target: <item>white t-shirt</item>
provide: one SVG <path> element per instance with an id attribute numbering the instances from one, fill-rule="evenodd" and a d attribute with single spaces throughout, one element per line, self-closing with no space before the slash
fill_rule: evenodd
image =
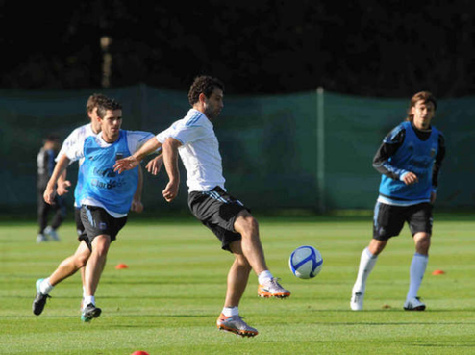
<path id="1" fill-rule="evenodd" d="M 97 136 L 97 134 L 93 132 L 91 123 L 84 125 L 73 130 L 69 136 L 62 142 L 62 147 L 55 160 L 57 163 L 61 155 L 65 154 L 65 151 L 71 147 L 78 144 L 82 145 L 87 137 L 92 136 Z M 79 162 L 80 166 L 83 162 L 82 158 Z M 71 160 L 70 164 L 74 162 Z"/>
<path id="2" fill-rule="evenodd" d="M 185 117 L 175 122 L 167 129 L 156 136 L 157 140 L 162 143 L 168 138 L 172 138 L 178 140 L 183 144 L 178 149 L 181 158 L 187 170 L 187 181 L 188 191 L 206 191 L 218 186 L 224 189 L 225 178 L 222 173 L 222 160 L 219 151 L 219 144 L 213 130 L 213 125 L 206 115 L 194 109 L 190 109 Z"/>

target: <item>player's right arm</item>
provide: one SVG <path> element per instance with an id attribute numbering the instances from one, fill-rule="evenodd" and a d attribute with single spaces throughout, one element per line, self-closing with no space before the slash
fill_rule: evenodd
<path id="1" fill-rule="evenodd" d="M 410 185 L 418 181 L 417 176 L 412 172 L 394 166 L 389 163 L 389 158 L 394 155 L 403 143 L 405 138 L 405 130 L 402 129 L 398 131 L 394 130 L 387 135 L 376 153 L 373 160 L 373 166 L 376 170 L 392 179 L 403 181 L 406 185 Z"/>
<path id="2" fill-rule="evenodd" d="M 60 158 L 54 169 L 53 173 L 48 182 L 45 190 L 43 194 L 43 197 L 46 203 L 53 204 L 56 193 L 56 185 L 59 179 L 63 172 L 70 163 L 70 160 L 64 153 Z"/>

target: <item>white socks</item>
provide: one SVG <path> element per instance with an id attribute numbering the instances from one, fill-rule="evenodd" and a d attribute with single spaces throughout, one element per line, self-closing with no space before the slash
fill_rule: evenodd
<path id="1" fill-rule="evenodd" d="M 268 270 L 263 270 L 258 276 L 258 280 L 260 285 L 262 285 L 271 280 L 273 277 L 272 273 Z"/>
<path id="2" fill-rule="evenodd" d="M 370 252 L 367 246 L 362 253 L 358 274 L 355 284 L 353 288 L 353 293 L 358 292 L 364 292 L 367 278 L 374 267 L 377 261 L 377 257 L 370 253 Z"/>
<path id="3" fill-rule="evenodd" d="M 90 304 L 96 305 L 95 304 L 95 297 L 93 296 L 84 296 L 84 305 L 86 306 Z"/>
<path id="4" fill-rule="evenodd" d="M 422 281 L 428 262 L 428 256 L 415 253 L 412 260 L 410 271 L 410 286 L 409 291 L 407 295 L 407 300 L 416 297 Z"/>
<path id="5" fill-rule="evenodd" d="M 224 307 L 222 311 L 222 314 L 226 317 L 230 317 L 237 316 L 238 314 L 238 306 L 230 308 L 228 307 Z"/>
<path id="6" fill-rule="evenodd" d="M 43 280 L 39 285 L 39 292 L 41 292 L 43 294 L 49 294 L 54 288 L 55 287 L 51 285 L 49 281 L 49 278 L 45 278 L 47 279 L 43 279 Z"/>

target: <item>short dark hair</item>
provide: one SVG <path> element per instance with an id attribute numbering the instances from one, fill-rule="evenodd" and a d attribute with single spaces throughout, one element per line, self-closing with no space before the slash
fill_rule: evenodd
<path id="1" fill-rule="evenodd" d="M 105 97 L 105 99 L 103 100 L 98 101 L 97 110 L 97 114 L 99 117 L 104 118 L 107 111 L 110 110 L 112 111 L 117 110 L 121 110 L 123 106 L 112 98 Z"/>
<path id="2" fill-rule="evenodd" d="M 202 75 L 204 76 L 199 76 L 195 78 L 189 90 L 188 95 L 188 100 L 191 106 L 192 106 L 199 101 L 199 96 L 202 92 L 208 99 L 211 96 L 214 89 L 218 88 L 224 91 L 224 84 L 218 79 L 210 76 Z"/>
<path id="3" fill-rule="evenodd" d="M 107 99 L 107 96 L 101 93 L 94 93 L 89 96 L 86 106 L 87 112 L 87 113 L 91 113 L 95 107 L 97 107 L 101 101 L 103 101 Z"/>

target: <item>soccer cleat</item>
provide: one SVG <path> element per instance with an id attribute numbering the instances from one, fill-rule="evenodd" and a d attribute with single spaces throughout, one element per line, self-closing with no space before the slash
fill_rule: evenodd
<path id="1" fill-rule="evenodd" d="M 405 304 L 404 305 L 404 310 L 409 311 L 424 311 L 426 307 L 426 305 L 425 304 L 421 302 L 419 297 L 413 297 L 413 298 L 406 300 Z"/>
<path id="2" fill-rule="evenodd" d="M 96 307 L 91 303 L 90 303 L 83 309 L 81 319 L 82 320 L 86 322 L 89 322 L 92 318 L 96 318 L 100 316 L 102 311 L 101 309 Z"/>
<path id="3" fill-rule="evenodd" d="M 363 310 L 363 296 L 364 296 L 363 292 L 353 292 L 352 295 L 350 303 L 350 306 L 353 311 L 359 311 Z"/>
<path id="4" fill-rule="evenodd" d="M 258 330 L 248 325 L 238 316 L 226 317 L 221 313 L 216 322 L 218 329 L 233 333 L 239 336 L 244 337 L 253 337 L 259 335 Z"/>
<path id="5" fill-rule="evenodd" d="M 43 279 L 38 279 L 36 283 L 37 293 L 35 300 L 34 300 L 32 308 L 33 308 L 33 313 L 37 316 L 39 316 L 42 312 L 45 306 L 47 298 L 51 298 L 52 297 L 48 294 L 44 294 L 39 291 L 39 286 Z"/>
<path id="6" fill-rule="evenodd" d="M 60 239 L 58 234 L 51 226 L 47 226 L 44 230 L 44 233 L 50 237 L 51 239 L 55 241 L 59 241 Z"/>
<path id="7" fill-rule="evenodd" d="M 290 296 L 290 291 L 289 291 L 285 289 L 278 283 L 278 279 L 277 278 L 273 278 L 269 280 L 269 281 L 262 285 L 259 285 L 258 291 L 258 295 L 261 297 L 269 298 L 270 297 L 285 298 L 289 296 Z"/>
<path id="8" fill-rule="evenodd" d="M 44 235 L 40 233 L 37 236 L 37 243 L 45 242 L 48 241 L 48 240 L 45 235 Z"/>

